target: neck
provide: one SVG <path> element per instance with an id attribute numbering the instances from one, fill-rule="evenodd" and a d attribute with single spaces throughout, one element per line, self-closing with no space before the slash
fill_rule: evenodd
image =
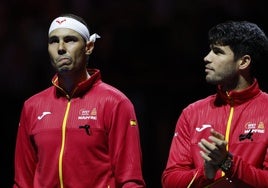
<path id="1" fill-rule="evenodd" d="M 65 92 L 69 95 L 73 95 L 72 94 L 78 85 L 80 83 L 90 78 L 90 76 L 86 69 L 85 71 L 77 73 L 77 72 L 73 74 L 67 74 L 69 75 L 63 74 L 59 74 L 58 78 L 59 80 L 59 86 L 63 88 Z"/>
<path id="2" fill-rule="evenodd" d="M 246 78 L 244 77 L 239 77 L 237 80 L 237 82 L 233 82 L 235 81 L 228 83 L 230 84 L 226 84 L 222 85 L 222 90 L 227 91 L 239 91 L 243 90 L 253 84 L 254 80 L 254 78 L 250 77 Z"/>

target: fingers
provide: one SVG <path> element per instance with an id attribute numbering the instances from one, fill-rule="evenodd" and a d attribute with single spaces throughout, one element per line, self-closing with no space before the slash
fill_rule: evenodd
<path id="1" fill-rule="evenodd" d="M 201 157 L 206 161 L 204 162 L 211 162 L 212 160 L 207 154 L 206 152 L 205 154 L 205 152 L 201 150 L 200 153 Z"/>
<path id="2" fill-rule="evenodd" d="M 219 155 L 209 150 L 200 142 L 198 144 L 201 149 L 200 154 L 202 158 L 203 158 L 205 162 L 210 163 L 212 165 L 217 165 L 218 163 L 217 157 L 218 159 L 219 157 L 217 156 Z"/>
<path id="3" fill-rule="evenodd" d="M 217 147 L 215 143 L 213 142 L 209 142 L 205 139 L 201 139 L 199 143 L 198 144 L 201 149 L 205 152 L 208 153 L 208 154 L 217 149 Z"/>
<path id="4" fill-rule="evenodd" d="M 202 138 L 198 144 L 198 145 L 200 148 L 201 149 L 200 154 L 203 159 L 207 162 L 217 165 L 218 164 L 221 162 L 223 157 L 226 156 L 227 151 L 226 148 L 227 143 L 224 139 L 224 136 L 218 132 L 213 129 L 211 129 L 211 136 L 208 137 L 208 140 Z"/>
<path id="5" fill-rule="evenodd" d="M 222 135 L 222 134 L 218 132 L 213 129 L 211 129 L 210 132 L 211 132 L 211 136 L 208 137 L 208 139 L 214 143 L 221 149 L 225 149 L 227 144 L 227 142 L 225 140 L 224 135 Z"/>
<path id="6" fill-rule="evenodd" d="M 213 136 L 221 140 L 225 140 L 224 135 L 222 135 L 222 134 L 218 132 L 213 129 L 210 130 L 212 136 Z"/>
<path id="7" fill-rule="evenodd" d="M 221 153 L 220 148 L 213 142 L 209 142 L 206 140 L 205 139 L 201 139 L 201 140 L 198 144 L 200 148 L 203 152 L 206 155 L 211 159 L 213 160 L 218 158 L 219 156 L 220 158 Z M 208 159 L 207 157 L 206 159 Z"/>
<path id="8" fill-rule="evenodd" d="M 219 148 L 220 149 L 225 149 L 227 144 L 227 142 L 225 140 L 219 139 L 213 136 L 209 136 L 208 138 L 214 145 L 215 146 Z"/>

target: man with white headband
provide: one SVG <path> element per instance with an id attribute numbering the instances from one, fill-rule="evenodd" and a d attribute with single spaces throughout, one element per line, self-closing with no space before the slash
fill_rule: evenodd
<path id="1" fill-rule="evenodd" d="M 25 101 L 22 110 L 18 130 L 15 153 L 15 175 L 13 188 L 121 188 L 144 188 L 145 184 L 142 173 L 142 157 L 138 124 L 133 104 L 122 92 L 101 80 L 100 70 L 87 68 L 88 56 L 92 53 L 96 39 L 101 37 L 96 34 L 90 35 L 87 25 L 82 18 L 72 14 L 67 14 L 54 19 L 50 26 L 48 34 L 48 50 L 52 66 L 56 72 L 52 80 L 52 86 L 36 94 Z"/>

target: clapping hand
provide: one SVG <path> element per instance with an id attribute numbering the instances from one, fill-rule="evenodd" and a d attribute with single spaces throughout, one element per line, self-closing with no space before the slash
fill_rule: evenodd
<path id="1" fill-rule="evenodd" d="M 227 148 L 226 150 L 227 143 L 224 138 L 224 135 L 221 134 L 213 129 L 210 130 L 211 134 L 208 138 L 208 140 L 204 139 L 203 137 L 198 144 L 201 150 L 200 153 L 201 156 L 204 160 L 205 174 L 208 179 L 212 179 L 215 177 L 216 173 L 219 168 L 220 164 L 223 162 L 228 154 Z"/>

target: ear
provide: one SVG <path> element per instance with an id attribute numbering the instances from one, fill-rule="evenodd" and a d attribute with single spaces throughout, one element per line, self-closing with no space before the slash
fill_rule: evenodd
<path id="1" fill-rule="evenodd" d="M 239 69 L 244 69 L 249 68 L 249 67 L 251 63 L 251 57 L 248 55 L 244 55 L 244 56 L 240 58 L 240 59 Z"/>
<path id="2" fill-rule="evenodd" d="M 94 42 L 90 41 L 88 41 L 86 45 L 86 55 L 90 55 L 92 52 L 94 48 Z"/>

